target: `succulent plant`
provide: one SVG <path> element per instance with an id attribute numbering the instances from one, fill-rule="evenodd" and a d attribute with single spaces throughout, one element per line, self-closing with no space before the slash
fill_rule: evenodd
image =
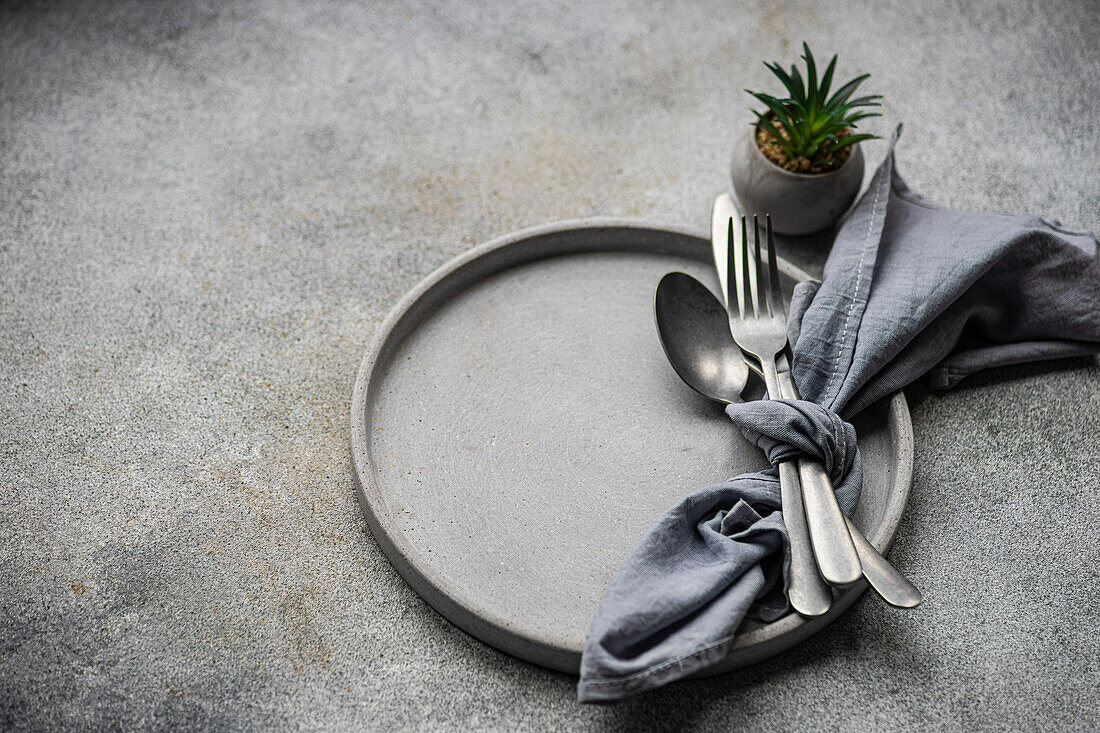
<path id="1" fill-rule="evenodd" d="M 806 77 L 804 81 L 798 67 L 792 63 L 789 74 L 778 63 L 764 64 L 783 84 L 788 94 L 784 99 L 760 92 L 744 90 L 766 105 L 766 112 L 753 111 L 757 118 L 753 124 L 763 147 L 772 146 L 772 161 L 788 170 L 818 172 L 833 169 L 846 159 L 852 146 L 861 141 L 880 136 L 854 132 L 860 120 L 881 115 L 863 109 L 878 106 L 882 96 L 877 94 L 853 98 L 854 91 L 871 75 L 863 74 L 852 79 L 829 95 L 838 56 L 833 56 L 819 82 L 814 56 L 807 44 L 803 43 Z"/>

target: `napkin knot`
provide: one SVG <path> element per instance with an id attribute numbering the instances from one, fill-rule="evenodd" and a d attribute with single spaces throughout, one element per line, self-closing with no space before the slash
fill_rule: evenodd
<path id="1" fill-rule="evenodd" d="M 862 479 L 862 472 L 856 442 L 856 429 L 833 411 L 821 405 L 804 400 L 777 399 L 731 404 L 726 409 L 726 413 L 747 439 L 764 451 L 773 467 L 782 461 L 793 460 L 804 454 L 821 460 L 836 489 L 838 501 L 846 514 L 850 514 L 858 500 Z"/>

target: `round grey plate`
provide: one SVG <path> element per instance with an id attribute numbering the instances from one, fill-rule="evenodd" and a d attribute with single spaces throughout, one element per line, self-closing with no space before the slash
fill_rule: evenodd
<path id="1" fill-rule="evenodd" d="M 662 352 L 653 320 L 653 294 L 661 275 L 677 269 L 693 275 L 718 292 L 707 239 L 683 230 L 620 220 L 583 220 L 523 231 L 470 250 L 433 273 L 400 302 L 383 323 L 360 368 L 353 395 L 351 446 L 361 505 L 374 536 L 402 577 L 441 614 L 485 643 L 537 664 L 576 674 L 587 625 L 605 588 L 641 534 L 662 512 L 688 492 L 767 464 L 760 451 L 746 442 L 718 406 L 695 394 L 676 377 Z M 905 398 L 899 393 L 863 413 L 856 422 L 865 465 L 865 486 L 855 520 L 876 547 L 885 552 L 893 538 L 908 493 L 912 464 L 912 430 Z M 768 625 L 747 626 L 716 673 L 763 659 L 816 632 L 849 606 L 865 587 L 860 585 L 840 596 L 829 613 L 810 622 L 793 615 Z M 807 275 L 781 260 L 787 290 Z"/>

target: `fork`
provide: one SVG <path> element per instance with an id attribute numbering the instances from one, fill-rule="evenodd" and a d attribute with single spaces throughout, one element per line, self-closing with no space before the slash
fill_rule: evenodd
<path id="1" fill-rule="evenodd" d="M 786 357 L 787 341 L 786 311 L 780 287 L 775 245 L 770 216 L 766 216 L 767 275 L 763 270 L 758 219 L 753 215 L 753 253 L 749 253 L 746 217 L 741 217 L 741 236 L 737 244 L 728 248 L 727 273 L 733 272 L 735 276 L 726 280 L 731 289 L 736 282 L 737 315 L 733 310 L 733 293 L 726 294 L 731 333 L 742 351 L 759 361 L 770 400 L 783 397 L 777 358 L 784 366 L 784 382 L 790 381 L 789 363 Z M 807 457 L 797 460 L 802 499 L 811 547 L 822 577 L 830 584 L 843 587 L 853 584 L 863 576 L 863 570 L 845 519 L 837 503 L 831 482 L 820 461 Z"/>

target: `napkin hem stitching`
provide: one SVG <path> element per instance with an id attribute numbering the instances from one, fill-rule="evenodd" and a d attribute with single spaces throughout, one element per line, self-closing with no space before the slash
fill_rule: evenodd
<path id="1" fill-rule="evenodd" d="M 857 278 L 852 299 L 845 317 L 845 323 L 840 342 L 844 347 L 837 351 L 833 366 L 833 379 L 839 376 L 838 369 L 842 350 L 846 350 L 846 338 L 851 318 L 855 308 L 863 278 L 865 257 L 869 249 L 871 235 L 874 230 L 880 196 L 884 187 L 881 180 L 877 187 L 870 216 L 868 220 L 868 226 L 857 269 Z"/>
<path id="2" fill-rule="evenodd" d="M 682 663 L 724 644 L 728 643 L 736 638 L 736 634 L 732 634 L 710 644 L 698 647 L 683 655 L 667 661 L 655 667 L 623 677 L 606 680 L 585 681 L 579 684 L 583 687 L 594 687 L 626 684 L 644 679 L 674 666 Z"/>

